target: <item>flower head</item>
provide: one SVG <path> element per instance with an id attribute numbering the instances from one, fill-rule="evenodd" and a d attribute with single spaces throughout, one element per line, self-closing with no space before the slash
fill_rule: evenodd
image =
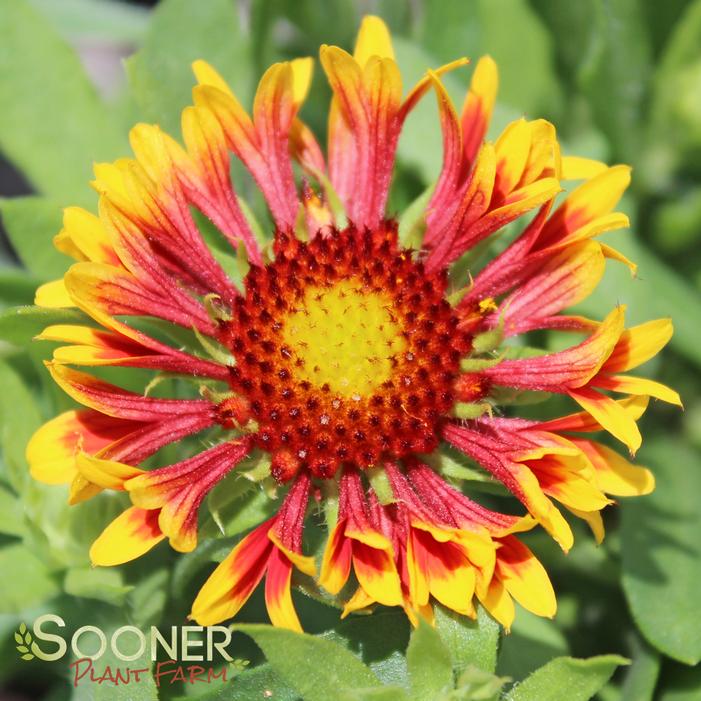
<path id="1" fill-rule="evenodd" d="M 478 60 L 461 114 L 456 111 L 440 76 L 467 63 L 462 59 L 431 71 L 405 95 L 389 35 L 381 19 L 364 19 L 353 56 L 336 47 L 321 47 L 321 64 L 333 90 L 326 155 L 298 114 L 313 75 L 311 58 L 272 65 L 259 84 L 250 116 L 212 66 L 195 62 L 194 104 L 182 114 L 182 144 L 151 125 L 140 124 L 130 132 L 134 157 L 94 167 L 99 214 L 69 207 L 54 244 L 77 261 L 62 279 L 37 290 L 37 305 L 77 307 L 85 313 L 85 323 L 49 326 L 39 338 L 61 342 L 47 366 L 57 384 L 81 406 L 52 419 L 33 436 L 27 452 L 34 478 L 50 483 L 68 482 L 73 504 L 109 489 L 126 493 L 132 504 L 96 540 L 90 553 L 94 565 L 116 565 L 138 557 L 165 539 L 180 553 L 197 547 L 200 508 L 213 488 L 260 456 L 283 496 L 277 513 L 245 535 L 208 579 L 193 604 L 191 616 L 205 626 L 233 617 L 263 579 L 271 622 L 299 630 L 290 592 L 295 575 L 313 577 L 348 613 L 377 604 L 403 607 L 412 622 L 432 618 L 434 602 L 471 617 L 478 601 L 508 629 L 515 615 L 514 600 L 537 615 L 554 616 L 555 596 L 544 568 L 517 534 L 540 525 L 567 551 L 574 538 L 562 509 L 589 522 L 598 540 L 604 536 L 601 512 L 615 495 L 640 495 L 653 489 L 653 475 L 586 434 L 604 429 L 635 453 L 642 440 L 636 423 L 651 397 L 679 404 L 678 394 L 659 383 L 625 374 L 658 353 L 672 334 L 668 319 L 625 329 L 622 306 L 599 322 L 563 313 L 594 290 L 608 259 L 635 266 L 595 236 L 628 225 L 625 215 L 613 211 L 630 178 L 629 168 L 561 155 L 554 126 L 543 120 L 516 119 L 493 143 L 485 140 L 497 92 L 497 67 L 488 56 Z M 399 134 L 413 107 L 431 90 L 437 96 L 443 137 L 443 166 L 418 223 L 406 232 L 386 211 Z M 527 512 L 513 516 L 485 508 L 440 474 L 441 456 L 451 446 L 488 472 L 519 500 Z M 120 388 L 71 366 L 137 368 L 179 376 L 192 390 L 184 396 L 161 398 Z M 568 395 L 583 411 L 544 422 L 518 418 L 511 406 L 522 391 Z M 234 188 L 230 172 L 231 154 L 245 167 L 265 198 L 275 233 L 268 242 Z M 557 353 L 520 352 L 512 338 L 547 328 L 584 336 Z M 473 252 L 522 215 L 532 215 L 500 253 L 481 266 Z M 309 502 L 322 506 L 330 532 L 317 561 L 305 548 L 304 524 L 318 515 Z M 182 460 L 163 465 L 161 447 L 183 442 Z M 212 225 L 232 254 L 210 245 Z M 556 202 L 571 179 L 583 182 Z"/>

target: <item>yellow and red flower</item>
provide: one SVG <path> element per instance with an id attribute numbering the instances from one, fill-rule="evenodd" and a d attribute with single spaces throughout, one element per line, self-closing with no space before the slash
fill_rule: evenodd
<path id="1" fill-rule="evenodd" d="M 311 58 L 276 64 L 262 76 L 250 116 L 214 68 L 197 60 L 193 105 L 182 112 L 182 144 L 151 125 L 139 124 L 130 132 L 134 157 L 95 166 L 98 215 L 70 207 L 54 244 L 76 261 L 61 280 L 40 287 L 35 302 L 48 307 L 75 306 L 85 314 L 85 323 L 49 326 L 39 338 L 62 343 L 47 366 L 57 384 L 81 406 L 50 420 L 32 439 L 26 452 L 34 478 L 49 483 L 70 483 L 73 504 L 107 489 L 124 492 L 132 503 L 97 539 L 90 552 L 94 565 L 116 565 L 136 558 L 166 539 L 181 553 L 196 548 L 200 508 L 214 486 L 244 465 L 252 452 L 269 454 L 270 477 L 287 491 L 277 514 L 247 533 L 207 580 L 193 604 L 191 617 L 205 626 L 233 617 L 264 578 L 266 605 L 273 624 L 301 629 L 290 595 L 295 570 L 313 578 L 343 605 L 343 615 L 378 604 L 403 607 L 411 621 L 432 620 L 434 603 L 474 617 L 476 600 L 508 629 L 515 615 L 514 601 L 540 616 L 555 615 L 555 594 L 543 567 L 517 534 L 541 524 L 566 551 L 573 543 L 572 529 L 555 502 L 589 523 L 598 539 L 603 537 L 601 513 L 614 496 L 644 494 L 655 486 L 652 475 L 585 434 L 605 429 L 635 452 L 642 440 L 636 423 L 651 397 L 679 405 L 678 394 L 657 382 L 625 374 L 658 353 L 671 337 L 671 322 L 661 319 L 627 329 L 619 306 L 600 322 L 565 313 L 598 285 L 607 259 L 636 266 L 595 236 L 629 224 L 615 208 L 630 179 L 630 168 L 561 155 L 554 126 L 543 120 L 516 119 L 492 144 L 485 139 L 497 93 L 498 69 L 490 57 L 479 59 L 460 115 L 446 92 L 440 75 L 468 63 L 464 58 L 428 72 L 406 95 L 387 28 L 377 17 L 363 20 L 353 56 L 337 47 L 321 47 L 321 63 L 333 91 L 326 154 L 299 115 L 312 78 Z M 414 106 L 431 90 L 438 97 L 444 162 L 412 240 L 418 250 L 405 247 L 386 209 L 399 135 Z M 516 517 L 486 509 L 446 482 L 425 455 L 444 451 L 449 444 L 486 469 L 521 501 L 528 513 Z M 128 391 L 73 367 L 132 367 L 179 376 L 192 391 L 176 398 L 159 398 Z M 508 417 L 498 406 L 522 390 L 567 395 L 585 411 L 545 422 Z M 231 154 L 246 168 L 267 203 L 275 237 L 268 243 L 235 190 L 229 173 Z M 583 334 L 586 338 L 559 352 L 514 357 L 504 339 L 547 329 Z M 303 536 L 311 494 L 324 508 L 331 532 L 318 563 L 305 551 Z M 472 249 L 527 213 L 529 221 L 492 262 L 468 272 Z M 217 229 L 236 256 L 216 254 L 198 228 L 195 209 Z M 183 441 L 180 461 L 155 468 L 162 447 Z M 557 205 L 556 198 L 573 181 L 582 181 Z M 196 435 L 203 449 L 186 449 Z"/>

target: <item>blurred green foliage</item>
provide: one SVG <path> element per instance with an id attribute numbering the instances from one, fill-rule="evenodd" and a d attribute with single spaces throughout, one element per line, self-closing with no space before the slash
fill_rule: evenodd
<path id="1" fill-rule="evenodd" d="M 0 685 L 49 700 L 191 698 L 225 701 L 260 698 L 289 699 L 493 699 L 503 690 L 510 701 L 576 701 L 689 701 L 701 699 L 700 553 L 701 328 L 701 0 L 585 0 L 576 3 L 557 0 L 253 0 L 236 5 L 233 0 L 163 0 L 153 12 L 107 0 L 0 0 L 0 150 L 34 187 L 35 195 L 0 202 L 0 210 L 11 247 L 0 261 L 0 429 L 4 454 L 0 475 Z M 196 588 L 244 529 L 268 513 L 270 501 L 244 480 L 212 497 L 206 532 L 223 525 L 227 538 L 206 538 L 194 553 L 177 557 L 162 547 L 143 560 L 114 570 L 89 570 L 88 545 L 123 504 L 116 495 L 68 509 L 62 489 L 32 483 L 27 473 L 23 447 L 36 426 L 70 404 L 47 378 L 41 363 L 52 347 L 29 342 L 44 325 L 79 318 L 79 312 L 13 308 L 32 303 L 34 286 L 58 276 L 67 262 L 50 247 L 65 204 L 96 204 L 88 184 L 92 163 L 127 153 L 127 129 L 137 120 L 157 121 L 177 133 L 180 110 L 190 101 L 192 59 L 209 59 L 249 103 L 257 80 L 269 62 L 315 53 L 323 42 L 350 48 L 362 13 L 380 14 L 390 24 L 407 86 L 427 69 L 459 56 L 491 53 L 500 65 L 501 87 L 492 135 L 519 114 L 554 120 L 565 152 L 634 165 L 633 188 L 622 204 L 633 223 L 631 232 L 613 234 L 617 246 L 641 265 L 638 280 L 612 262 L 602 284 L 580 311 L 601 318 L 616 302 L 627 302 L 629 322 L 670 315 L 677 329 L 670 348 L 649 369 L 683 394 L 684 414 L 655 404 L 642 422 L 646 441 L 638 459 L 653 468 L 659 484 L 655 493 L 608 510 L 608 540 L 598 549 L 583 530 L 567 559 L 540 533 L 530 540 L 553 577 L 561 604 L 554 622 L 519 612 L 512 633 L 500 642 L 496 625 L 481 611 L 477 622 L 460 621 L 439 608 L 436 630 L 421 626 L 412 634 L 402 614 L 388 610 L 339 622 L 337 612 L 314 598 L 294 594 L 308 636 L 259 625 L 266 620 L 260 595 L 254 596 L 238 619 L 237 650 L 253 664 L 222 688 L 173 686 L 157 690 L 152 682 L 118 691 L 108 687 L 70 688 L 67 665 L 22 661 L 14 650 L 13 631 L 42 612 L 58 612 L 74 627 L 88 621 L 109 628 L 128 622 L 137 626 L 182 624 Z M 391 206 L 398 214 L 435 179 L 441 164 L 440 135 L 432 96 L 413 114 L 401 139 Z M 73 48 L 96 44 L 106 51 L 137 50 L 125 63 L 126 83 L 116 99 L 105 103 L 85 73 Z M 303 116 L 321 137 L 325 131 L 329 90 L 318 70 Z M 469 67 L 445 78 L 450 93 L 459 104 L 469 82 Z M 142 376 L 112 374 L 139 387 Z"/>

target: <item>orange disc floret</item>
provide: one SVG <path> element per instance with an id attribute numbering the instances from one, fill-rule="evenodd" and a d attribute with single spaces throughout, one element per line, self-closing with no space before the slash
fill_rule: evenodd
<path id="1" fill-rule="evenodd" d="M 260 447 L 285 456 L 275 462 L 289 466 L 294 459 L 320 477 L 331 477 L 343 462 L 366 468 L 382 459 L 432 451 L 438 443 L 439 422 L 454 402 L 452 387 L 459 370 L 459 361 L 471 348 L 471 335 L 458 330 L 458 318 L 444 297 L 447 281 L 444 272 L 428 274 L 410 252 L 399 248 L 395 223 L 387 222 L 374 231 L 361 231 L 352 226 L 305 242 L 278 232 L 275 261 L 264 267 L 252 266 L 245 280 L 245 294 L 235 302 L 232 319 L 222 323 L 220 340 L 230 348 L 238 363 L 231 369 L 231 388 L 247 398 L 259 429 L 256 439 Z M 282 478 L 296 470 L 282 469 L 275 472 Z"/>

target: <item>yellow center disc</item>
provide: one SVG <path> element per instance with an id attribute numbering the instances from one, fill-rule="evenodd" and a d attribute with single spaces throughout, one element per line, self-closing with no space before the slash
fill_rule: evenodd
<path id="1" fill-rule="evenodd" d="M 300 306 L 284 320 L 282 334 L 285 342 L 300 363 L 296 371 L 298 379 L 306 380 L 319 387 L 328 384 L 332 391 L 343 396 L 359 399 L 369 395 L 392 375 L 392 356 L 405 350 L 407 344 L 401 333 L 401 327 L 392 319 L 390 298 L 381 293 L 365 291 L 361 282 L 356 280 L 344 280 L 329 288 L 316 287 L 308 289 Z"/>

